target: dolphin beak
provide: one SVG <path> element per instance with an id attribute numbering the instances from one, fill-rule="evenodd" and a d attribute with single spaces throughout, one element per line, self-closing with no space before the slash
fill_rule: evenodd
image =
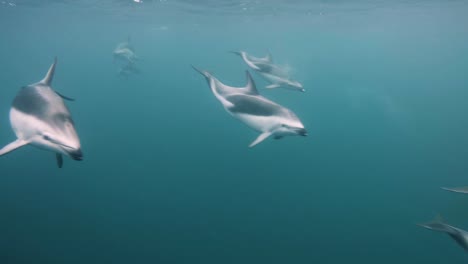
<path id="1" fill-rule="evenodd" d="M 80 161 L 83 159 L 83 154 L 81 150 L 82 149 L 76 149 L 78 150 L 71 151 L 68 153 L 72 159 Z"/>
<path id="2" fill-rule="evenodd" d="M 235 55 L 241 56 L 241 52 L 237 51 L 227 51 L 230 53 L 237 54 Z"/>
<path id="3" fill-rule="evenodd" d="M 300 130 L 299 130 L 298 134 L 301 136 L 308 136 L 307 130 L 306 129 L 302 129 Z"/>

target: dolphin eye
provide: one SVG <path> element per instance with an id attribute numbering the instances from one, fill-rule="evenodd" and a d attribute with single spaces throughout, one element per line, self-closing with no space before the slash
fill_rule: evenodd
<path id="1" fill-rule="evenodd" d="M 50 141 L 50 137 L 46 135 L 44 135 L 43 138 L 45 140 Z"/>

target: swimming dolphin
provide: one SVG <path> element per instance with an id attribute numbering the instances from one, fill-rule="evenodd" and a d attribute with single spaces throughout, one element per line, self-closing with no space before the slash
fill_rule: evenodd
<path id="1" fill-rule="evenodd" d="M 247 82 L 246 87 L 234 87 L 228 86 L 222 83 L 208 72 L 192 67 L 205 77 L 211 90 L 215 96 L 221 103 L 226 111 L 235 118 L 246 124 L 248 126 L 261 133 L 248 147 L 254 146 L 271 136 L 277 140 L 285 136 L 294 135 L 306 136 L 307 132 L 299 118 L 290 110 L 259 95 L 254 82 L 249 72 L 246 70 Z"/>
<path id="2" fill-rule="evenodd" d="M 82 160 L 83 157 L 79 138 L 75 129 L 73 120 L 69 111 L 64 103 L 63 99 L 70 100 L 74 100 L 60 94 L 52 89 L 51 85 L 56 67 L 57 59 L 55 58 L 54 62 L 49 69 L 44 79 L 36 83 L 21 88 L 14 100 L 10 112 L 10 122 L 17 139 L 4 147 L 0 151 L 0 156 L 29 144 L 39 148 L 55 152 L 58 166 L 62 168 L 63 160 L 62 155 L 66 155 L 75 160 Z"/>
<path id="3" fill-rule="evenodd" d="M 466 187 L 460 187 L 452 188 L 442 187 L 443 190 L 445 190 L 453 192 L 460 193 L 468 194 L 468 186 L 464 186 Z"/>
<path id="4" fill-rule="evenodd" d="M 119 43 L 113 52 L 114 60 L 116 61 L 120 60 L 124 62 L 125 63 L 132 63 L 137 62 L 138 58 L 135 53 L 133 46 L 131 43 L 130 37 L 129 36 L 126 42 Z"/>
<path id="5" fill-rule="evenodd" d="M 435 220 L 434 220 L 428 223 L 420 224 L 419 225 L 425 228 L 436 231 L 443 232 L 447 233 L 450 236 L 462 247 L 467 251 L 468 251 L 468 232 L 459 228 L 449 225 L 443 222 L 439 215 Z"/>
<path id="6" fill-rule="evenodd" d="M 273 63 L 272 55 L 270 54 L 262 58 L 255 57 L 248 54 L 244 51 L 234 51 L 230 52 L 240 56 L 247 65 L 261 75 L 264 79 L 271 84 L 265 87 L 268 89 L 278 88 L 282 87 L 288 89 L 304 92 L 305 90 L 302 85 L 302 84 L 297 81 L 291 80 L 287 71 L 283 68 Z"/>

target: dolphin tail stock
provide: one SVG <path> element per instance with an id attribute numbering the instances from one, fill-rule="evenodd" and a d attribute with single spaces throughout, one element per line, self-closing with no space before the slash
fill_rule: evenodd
<path id="1" fill-rule="evenodd" d="M 264 132 L 257 137 L 249 146 L 249 148 L 251 148 L 255 146 L 263 141 L 270 136 L 271 136 L 272 132 L 266 131 L 268 132 Z"/>
<path id="2" fill-rule="evenodd" d="M 5 146 L 1 149 L 0 150 L 0 156 L 4 155 L 17 149 L 23 146 L 28 144 L 30 142 L 20 139 L 18 139 L 14 141 Z"/>
<path id="3" fill-rule="evenodd" d="M 425 223 L 422 223 L 418 224 L 419 226 L 432 230 L 436 231 L 449 233 L 452 232 L 452 228 L 443 221 L 442 217 L 438 214 L 433 220 Z"/>

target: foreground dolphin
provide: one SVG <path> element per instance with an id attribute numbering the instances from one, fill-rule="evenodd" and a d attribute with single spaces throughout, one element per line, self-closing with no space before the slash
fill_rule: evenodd
<path id="1" fill-rule="evenodd" d="M 215 96 L 222 104 L 227 112 L 253 129 L 261 133 L 248 147 L 253 147 L 272 135 L 276 140 L 289 135 L 297 135 L 306 136 L 307 132 L 304 126 L 296 115 L 290 110 L 267 99 L 259 94 L 256 88 L 250 73 L 246 70 L 247 80 L 247 85 L 244 87 L 234 87 L 228 86 L 222 83 L 208 72 L 200 70 L 192 66 L 197 71 L 205 77 L 211 90 Z"/>
<path id="2" fill-rule="evenodd" d="M 442 187 L 442 189 L 453 192 L 460 193 L 468 194 L 468 186 L 464 186 L 466 187 L 462 187 L 450 188 Z"/>
<path id="3" fill-rule="evenodd" d="M 419 225 L 425 228 L 432 230 L 446 233 L 450 236 L 462 247 L 467 251 L 468 251 L 468 232 L 456 227 L 447 224 L 442 221 L 440 217 L 437 217 L 436 219 L 428 223 L 420 224 Z"/>
<path id="4" fill-rule="evenodd" d="M 10 112 L 10 121 L 12 128 L 18 139 L 0 149 L 0 156 L 10 152 L 18 148 L 28 144 L 35 146 L 39 148 L 52 151 L 56 153 L 57 164 L 61 168 L 63 164 L 63 160 L 62 155 L 66 155 L 75 160 L 82 160 L 82 153 L 79 139 L 70 113 L 62 99 L 73 100 L 60 94 L 52 89 L 51 84 L 54 74 L 57 60 L 55 59 L 44 79 L 37 83 L 23 87 L 18 93 L 13 102 Z"/>
<path id="5" fill-rule="evenodd" d="M 243 60 L 250 68 L 254 70 L 271 84 L 265 87 L 268 89 L 278 88 L 282 87 L 288 89 L 295 90 L 303 92 L 305 91 L 301 83 L 290 79 L 289 75 L 286 70 L 273 63 L 271 54 L 269 54 L 265 57 L 261 58 L 255 57 L 248 54 L 244 51 L 234 51 L 230 52 L 240 56 Z"/>

